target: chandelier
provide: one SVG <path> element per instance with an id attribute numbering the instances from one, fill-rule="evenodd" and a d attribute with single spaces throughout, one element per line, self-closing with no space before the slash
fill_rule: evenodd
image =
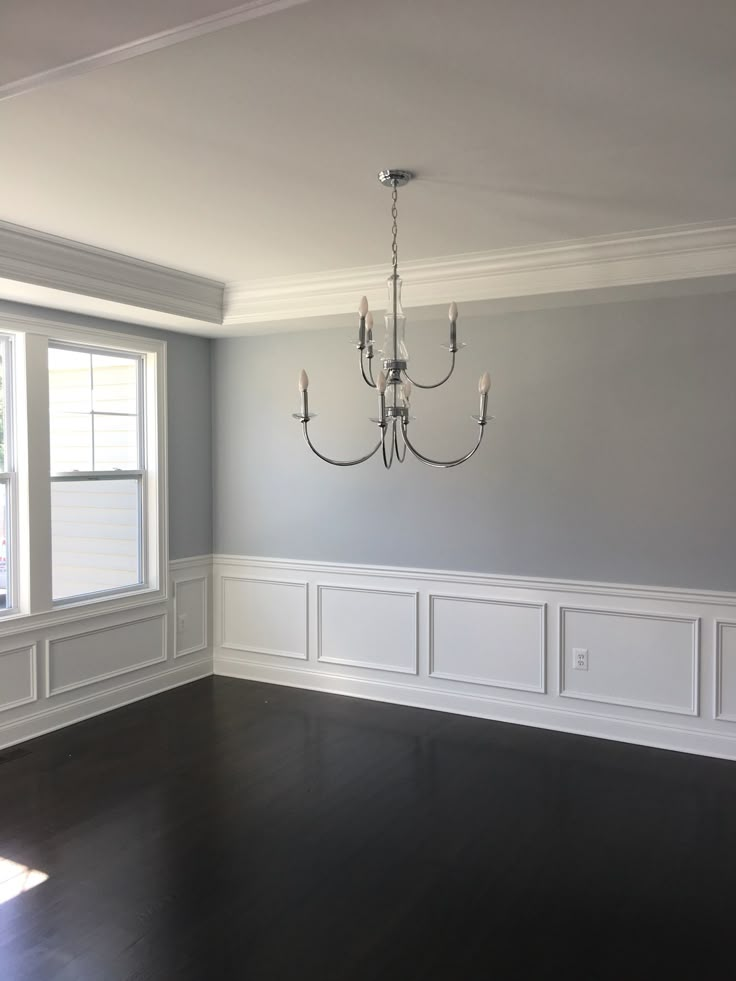
<path id="1" fill-rule="evenodd" d="M 450 368 L 441 380 L 432 384 L 423 384 L 411 378 L 407 370 L 409 357 L 405 339 L 406 319 L 401 302 L 402 280 L 398 273 L 397 224 L 398 188 L 412 180 L 413 174 L 405 170 L 392 169 L 379 172 L 378 181 L 392 190 L 392 271 L 387 281 L 389 304 L 385 319 L 385 336 L 382 347 L 378 349 L 382 366 L 374 378 L 372 363 L 374 358 L 373 317 L 363 296 L 358 307 L 359 320 L 357 346 L 360 370 L 364 383 L 376 390 L 378 397 L 378 417 L 371 420 L 379 426 L 379 440 L 368 453 L 355 459 L 338 460 L 327 457 L 315 448 L 309 433 L 309 422 L 314 416 L 309 413 L 307 372 L 302 369 L 299 378 L 302 411 L 292 416 L 301 422 L 304 437 L 309 447 L 320 460 L 336 466 L 355 466 L 368 460 L 381 450 L 385 468 L 389 470 L 394 461 L 405 462 L 407 450 L 422 463 L 437 468 L 451 468 L 466 462 L 474 455 L 480 446 L 486 424 L 492 418 L 487 415 L 488 394 L 490 387 L 490 376 L 487 371 L 481 376 L 478 387 L 480 398 L 479 414 L 472 417 L 478 426 L 477 441 L 470 451 L 455 459 L 443 461 L 430 458 L 416 449 L 409 437 L 411 386 L 421 389 L 435 389 L 447 382 L 454 371 L 457 353 L 464 345 L 457 342 L 457 305 L 453 302 L 449 309 L 449 343 L 444 346 L 450 353 Z"/>

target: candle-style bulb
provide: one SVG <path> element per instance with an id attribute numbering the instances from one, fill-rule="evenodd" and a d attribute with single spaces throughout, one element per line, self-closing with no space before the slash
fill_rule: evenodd
<path id="1" fill-rule="evenodd" d="M 308 375 L 303 368 L 300 373 L 299 378 L 298 386 L 301 393 L 307 391 L 309 383 Z"/>
<path id="2" fill-rule="evenodd" d="M 379 370 L 376 382 L 376 387 L 379 394 L 381 395 L 385 394 L 387 383 L 386 377 L 383 370 Z"/>
<path id="3" fill-rule="evenodd" d="M 360 301 L 358 309 L 359 315 L 364 318 L 368 314 L 369 308 L 367 298 L 366 296 L 363 296 Z"/>
<path id="4" fill-rule="evenodd" d="M 458 309 L 457 305 L 454 301 L 450 304 L 449 311 L 449 321 L 452 323 L 456 322 L 458 315 Z"/>
<path id="5" fill-rule="evenodd" d="M 487 370 L 481 377 L 479 381 L 478 390 L 481 395 L 487 395 L 490 389 L 491 385 L 491 380 L 490 375 Z"/>
<path id="6" fill-rule="evenodd" d="M 369 331 L 371 331 L 373 327 L 374 323 L 374 319 L 372 314 L 369 310 L 366 314 L 366 326 Z"/>
<path id="7" fill-rule="evenodd" d="M 412 389 L 411 381 L 407 380 L 402 383 L 402 395 L 403 399 L 407 404 L 409 403 Z"/>

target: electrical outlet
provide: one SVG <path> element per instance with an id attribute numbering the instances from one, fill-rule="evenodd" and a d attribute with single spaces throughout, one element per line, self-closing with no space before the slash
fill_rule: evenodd
<path id="1" fill-rule="evenodd" d="M 183 613 L 179 613 L 177 617 L 177 627 L 180 632 L 184 630 L 186 622 L 187 615 Z"/>
<path id="2" fill-rule="evenodd" d="M 574 670 L 588 671 L 588 649 L 578 648 L 573 648 L 572 652 L 573 666 Z"/>

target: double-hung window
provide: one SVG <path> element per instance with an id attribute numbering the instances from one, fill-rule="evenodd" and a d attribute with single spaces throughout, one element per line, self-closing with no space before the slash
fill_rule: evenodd
<path id="1" fill-rule="evenodd" d="M 53 602 L 65 602 L 142 587 L 146 580 L 146 469 L 144 371 L 144 357 L 138 354 L 51 343 L 48 356 L 51 486 L 52 582 Z"/>
<path id="2" fill-rule="evenodd" d="M 118 611 L 143 602 L 157 603 L 167 596 L 166 421 L 166 346 L 164 341 L 55 322 L 45 318 L 8 314 L 0 319 L 0 618 L 5 625 L 22 617 L 41 618 L 44 623 L 70 617 L 69 606 L 99 603 L 99 610 Z"/>

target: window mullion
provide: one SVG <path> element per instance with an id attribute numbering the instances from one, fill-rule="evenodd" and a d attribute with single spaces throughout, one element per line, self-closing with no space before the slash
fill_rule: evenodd
<path id="1" fill-rule="evenodd" d="M 17 362 L 17 384 L 18 402 L 26 411 L 18 413 L 17 428 L 18 490 L 17 494 L 19 547 L 25 559 L 18 580 L 18 604 L 21 612 L 31 613 L 44 612 L 52 609 L 51 494 L 49 479 L 50 440 L 49 425 L 48 339 L 44 336 L 28 332 L 19 346 Z"/>

